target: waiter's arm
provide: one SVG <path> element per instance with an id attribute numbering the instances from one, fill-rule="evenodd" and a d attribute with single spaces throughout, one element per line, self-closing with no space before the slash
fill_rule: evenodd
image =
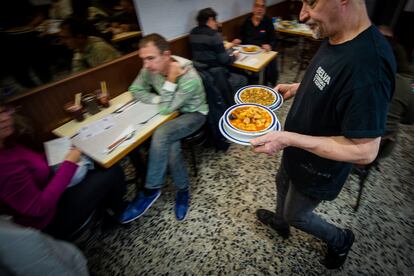
<path id="1" fill-rule="evenodd" d="M 379 148 L 381 137 L 372 138 L 354 139 L 347 138 L 343 136 L 337 136 L 325 137 L 304 135 L 292 132 L 282 131 L 275 131 L 250 141 L 255 148 L 254 151 L 266 153 L 272 155 L 287 147 L 296 147 L 308 151 L 321 157 L 333 160 L 347 162 L 357 164 L 368 164 L 375 160 Z"/>

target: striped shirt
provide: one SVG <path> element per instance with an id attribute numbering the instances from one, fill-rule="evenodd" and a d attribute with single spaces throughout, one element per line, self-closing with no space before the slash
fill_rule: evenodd
<path id="1" fill-rule="evenodd" d="M 160 111 L 167 114 L 178 110 L 183 113 L 195 112 L 199 112 L 207 116 L 208 113 L 208 106 L 206 102 L 206 97 L 202 81 L 196 70 L 194 68 L 191 61 L 177 56 L 172 56 L 172 59 L 178 62 L 182 68 L 188 68 L 188 71 L 177 79 L 177 83 L 172 83 L 166 80 L 166 76 L 159 74 L 153 74 L 143 67 L 140 72 L 129 88 L 135 98 L 145 103 L 159 104 Z"/>

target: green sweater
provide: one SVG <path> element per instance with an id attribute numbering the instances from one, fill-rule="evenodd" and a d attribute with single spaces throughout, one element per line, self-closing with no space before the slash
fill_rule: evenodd
<path id="1" fill-rule="evenodd" d="M 202 81 L 196 70 L 194 68 L 191 61 L 177 56 L 172 56 L 172 58 L 180 64 L 182 68 L 188 68 L 188 71 L 183 75 L 178 78 L 176 84 L 166 81 L 166 77 L 160 74 L 154 74 L 143 68 L 138 75 L 129 88 L 136 99 L 145 103 L 159 104 L 160 113 L 164 114 L 168 114 L 178 110 L 183 113 L 195 112 L 199 112 L 205 115 L 208 113 L 208 107 L 206 101 L 206 97 Z"/>

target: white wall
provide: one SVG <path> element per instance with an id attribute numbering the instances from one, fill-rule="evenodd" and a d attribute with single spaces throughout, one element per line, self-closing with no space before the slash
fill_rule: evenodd
<path id="1" fill-rule="evenodd" d="M 225 21 L 247 13 L 251 11 L 253 0 L 134 0 L 138 13 L 141 28 L 144 34 L 155 33 L 159 33 L 169 40 L 187 34 L 196 24 L 195 18 L 199 10 L 208 7 L 212 7 L 218 14 L 218 21 Z M 283 0 L 267 0 L 267 6 L 285 1 Z"/>

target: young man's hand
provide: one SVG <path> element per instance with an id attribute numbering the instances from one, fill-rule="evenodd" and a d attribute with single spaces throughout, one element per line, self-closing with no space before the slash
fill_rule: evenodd
<path id="1" fill-rule="evenodd" d="M 168 74 L 167 79 L 169 82 L 175 83 L 177 78 L 185 74 L 188 70 L 188 68 L 182 68 L 178 62 L 175 61 L 170 63 L 169 70 Z"/>

